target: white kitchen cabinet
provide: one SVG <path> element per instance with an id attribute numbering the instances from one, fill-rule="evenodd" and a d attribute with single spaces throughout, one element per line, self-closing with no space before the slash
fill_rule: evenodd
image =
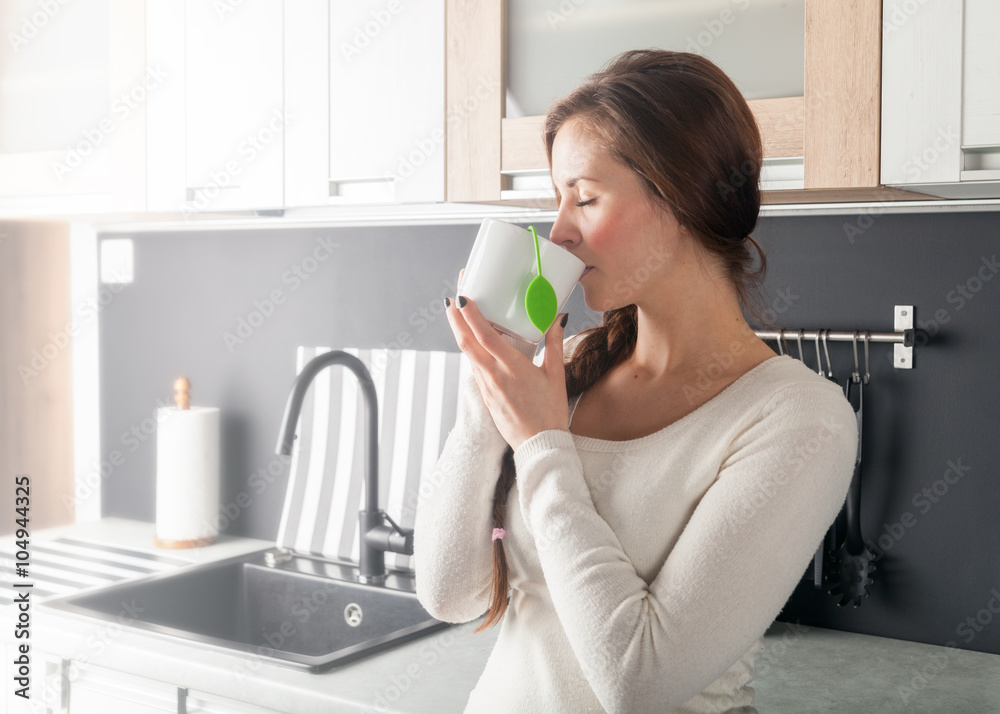
<path id="1" fill-rule="evenodd" d="M 912 0 L 883 0 L 883 76 L 881 181 L 886 184 L 945 198 L 1000 198 L 1000 44 L 995 40 L 1000 33 L 1000 4 L 993 0 L 939 0 L 933 3 L 919 3 Z"/>
<path id="2" fill-rule="evenodd" d="M 146 49 L 148 59 L 170 77 L 170 86 L 150 97 L 148 125 L 148 171 L 149 211 L 197 212 L 280 208 L 283 204 L 283 173 L 284 132 L 291 118 L 284 112 L 282 74 L 283 45 L 283 2 L 267 0 L 146 0 Z"/>
<path id="3" fill-rule="evenodd" d="M 146 99 L 159 82 L 147 73 L 142 45 L 142 3 L 126 0 L 6 0 L 0 4 L 0 30 L 5 40 L 0 46 L 0 210 L 10 214 L 39 215 L 143 210 L 145 206 L 144 157 Z"/>
<path id="4" fill-rule="evenodd" d="M 164 712 L 177 713 L 179 698 L 178 687 L 169 684 L 92 665 L 88 665 L 75 670 L 77 676 L 71 678 L 69 698 L 69 714 L 160 714 Z"/>
<path id="5" fill-rule="evenodd" d="M 20 655 L 17 643 L 12 642 L 5 645 L 4 669 L 4 713 L 9 714 L 62 714 L 68 701 L 68 691 L 64 667 L 64 661 L 60 658 L 43 652 L 34 647 L 29 651 L 30 665 L 30 699 L 26 699 L 15 694 L 21 685 L 13 680 L 17 674 L 18 666 L 15 661 Z"/>
<path id="6" fill-rule="evenodd" d="M 388 202 L 402 203 L 443 201 L 445 153 L 444 116 L 444 0 L 366 0 L 347 3 L 330 0 L 299 0 L 284 3 L 285 47 L 284 70 L 285 106 L 290 118 L 285 145 L 285 205 L 289 207 Z"/>

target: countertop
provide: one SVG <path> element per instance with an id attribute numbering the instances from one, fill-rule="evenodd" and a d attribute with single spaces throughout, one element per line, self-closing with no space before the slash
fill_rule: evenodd
<path id="1" fill-rule="evenodd" d="M 475 622 L 455 627 L 322 674 L 310 674 L 256 660 L 248 655 L 194 645 L 182 640 L 59 612 L 41 606 L 32 608 L 32 645 L 34 649 L 77 661 L 79 667 L 100 666 L 283 712 L 460 712 L 492 649 L 497 631 L 474 634 Z M 776 621 L 765 635 L 765 651 L 757 656 L 756 706 L 763 714 L 790 712 L 1000 712 L 1000 656 L 786 623 Z M 272 547 L 270 541 L 225 537 L 205 548 L 182 551 L 159 550 L 152 547 L 153 524 L 107 518 L 99 523 L 81 524 L 32 534 L 32 543 L 44 547 L 46 541 L 93 544 L 141 549 L 164 558 L 157 568 L 186 567 L 180 562 L 201 563 Z M 0 539 L 5 595 L 11 591 L 10 559 L 12 535 Z M 5 604 L 2 639 L 12 642 L 11 606 Z"/>

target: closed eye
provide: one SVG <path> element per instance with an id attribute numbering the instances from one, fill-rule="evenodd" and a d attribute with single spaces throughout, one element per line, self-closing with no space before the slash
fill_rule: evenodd
<path id="1" fill-rule="evenodd" d="M 593 198 L 585 201 L 577 202 L 576 205 L 578 207 L 584 207 L 589 205 L 593 203 L 596 199 L 597 198 Z"/>

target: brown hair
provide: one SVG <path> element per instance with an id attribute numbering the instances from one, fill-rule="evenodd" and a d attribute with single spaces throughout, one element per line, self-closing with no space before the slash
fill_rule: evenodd
<path id="1" fill-rule="evenodd" d="M 766 269 L 765 253 L 750 235 L 756 225 L 761 203 L 759 184 L 762 156 L 760 133 L 748 105 L 732 81 L 712 62 L 696 54 L 659 50 L 637 50 L 624 53 L 549 110 L 544 127 L 544 138 L 550 169 L 555 135 L 571 119 L 582 122 L 602 143 L 605 150 L 640 177 L 652 202 L 669 210 L 722 263 L 744 309 L 761 322 L 760 293 Z M 567 394 L 571 398 L 583 392 L 634 350 L 637 333 L 637 307 L 633 304 L 603 312 L 601 325 L 583 332 L 566 369 Z M 479 631 L 496 624 L 502 618 L 508 603 L 508 569 L 501 539 L 493 544 L 493 574 L 489 609 Z M 516 478 L 512 448 L 504 452 L 493 501 L 493 527 L 504 527 L 507 496 Z M 760 263 L 754 268 L 755 253 Z"/>

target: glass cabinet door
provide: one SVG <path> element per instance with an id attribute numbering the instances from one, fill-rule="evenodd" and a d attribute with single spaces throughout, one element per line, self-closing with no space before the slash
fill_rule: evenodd
<path id="1" fill-rule="evenodd" d="M 507 0 L 505 8 L 506 35 L 505 40 L 506 118 L 543 115 L 553 101 L 565 95 L 621 52 L 634 49 L 655 48 L 699 53 L 716 63 L 739 87 L 747 100 L 804 96 L 805 0 L 570 0 L 544 5 L 528 0 Z"/>

